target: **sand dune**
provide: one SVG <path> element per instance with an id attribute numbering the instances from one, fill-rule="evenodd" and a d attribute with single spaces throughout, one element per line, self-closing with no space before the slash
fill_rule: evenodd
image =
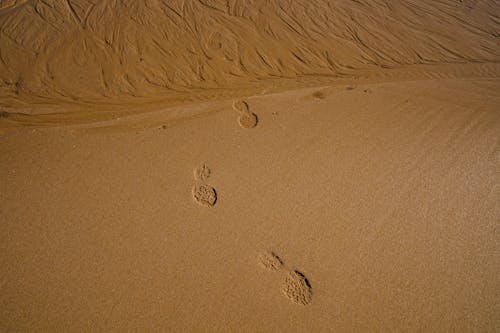
<path id="1" fill-rule="evenodd" d="M 498 234 L 500 217 L 498 173 L 500 150 L 500 2 L 483 0 L 387 1 L 307 0 L 102 0 L 0 0 L 0 272 L 0 332 L 496 332 L 500 326 Z"/>
<path id="2" fill-rule="evenodd" d="M 98 1 L 80 0 L 48 1 L 29 0 L 25 1 L 3 1 L 0 13 L 0 76 L 1 106 L 25 108 L 34 103 L 42 107 L 92 108 L 118 104 L 121 110 L 137 103 L 156 102 L 166 106 L 185 101 L 213 100 L 235 95 L 251 95 L 282 85 L 281 81 L 289 81 L 288 86 L 301 87 L 309 80 L 358 76 L 360 70 L 374 70 L 406 67 L 421 64 L 459 64 L 485 62 L 497 63 L 500 56 L 498 44 L 500 16 L 500 3 L 496 1 L 386 1 L 276 0 L 270 1 L 248 0 L 164 1 L 156 0 Z"/>

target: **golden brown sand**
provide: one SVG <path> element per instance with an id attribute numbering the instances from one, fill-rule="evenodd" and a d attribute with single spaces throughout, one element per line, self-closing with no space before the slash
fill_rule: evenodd
<path id="1" fill-rule="evenodd" d="M 71 332 L 495 332 L 500 327 L 498 233 L 500 218 L 498 168 L 500 156 L 500 4 L 496 1 L 208 1 L 97 1 L 75 0 L 56 1 L 0 1 L 0 332 Z"/>

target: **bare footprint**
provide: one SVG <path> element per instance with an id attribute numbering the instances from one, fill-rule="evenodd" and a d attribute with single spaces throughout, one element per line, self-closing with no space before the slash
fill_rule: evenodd
<path id="1" fill-rule="evenodd" d="M 282 286 L 282 290 L 285 296 L 291 301 L 297 304 L 302 305 L 308 305 L 312 300 L 312 288 L 307 278 L 300 272 L 295 270 L 290 272 L 286 277 Z"/>
<path id="2" fill-rule="evenodd" d="M 194 176 L 195 180 L 202 181 L 207 181 L 209 178 L 211 174 L 211 171 L 209 167 L 204 163 L 199 167 L 194 170 Z"/>
<path id="3" fill-rule="evenodd" d="M 238 120 L 240 127 L 247 129 L 253 128 L 257 126 L 258 122 L 258 118 L 256 114 L 251 112 L 249 106 L 247 102 L 242 100 L 238 100 L 233 103 L 233 109 L 234 109 L 240 113 Z"/>
<path id="4" fill-rule="evenodd" d="M 278 271 L 283 269 L 284 265 L 281 259 L 273 252 L 264 252 L 264 253 L 259 254 L 258 259 L 261 265 L 265 268 L 269 270 Z"/>
<path id="5" fill-rule="evenodd" d="M 211 186 L 207 184 L 196 184 L 193 188 L 192 192 L 194 200 L 199 204 L 206 207 L 210 207 L 214 206 L 217 200 L 217 194 L 214 188 Z"/>

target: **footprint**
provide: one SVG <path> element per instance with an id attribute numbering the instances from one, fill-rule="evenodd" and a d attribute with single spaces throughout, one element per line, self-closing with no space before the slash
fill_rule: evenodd
<path id="1" fill-rule="evenodd" d="M 308 305 L 312 300 L 313 294 L 311 284 L 304 274 L 296 270 L 284 270 L 285 266 L 284 263 L 278 255 L 269 251 L 259 254 L 258 259 L 260 264 L 265 268 L 269 270 L 283 272 L 286 274 L 282 283 L 281 289 L 284 295 L 293 303 L 301 305 Z"/>
<path id="2" fill-rule="evenodd" d="M 282 286 L 282 290 L 285 296 L 291 301 L 297 304 L 302 305 L 308 305 L 312 300 L 312 288 L 307 278 L 300 272 L 295 270 L 289 273 L 286 277 Z"/>
<path id="3" fill-rule="evenodd" d="M 210 185 L 201 183 L 202 184 L 195 184 L 192 191 L 193 197 L 196 202 L 201 205 L 207 207 L 213 207 L 215 204 L 217 200 L 217 194 L 214 188 Z"/>
<path id="4" fill-rule="evenodd" d="M 252 128 L 256 126 L 258 122 L 258 120 L 257 116 L 253 113 L 247 113 L 249 114 L 244 113 L 239 116 L 238 121 L 239 125 L 243 128 L 248 129 Z"/>
<path id="5" fill-rule="evenodd" d="M 238 101 L 233 102 L 233 109 L 235 109 L 235 110 L 243 113 L 247 113 L 250 112 L 248 103 L 246 101 L 240 100 L 236 100 Z"/>
<path id="6" fill-rule="evenodd" d="M 258 258 L 261 265 L 265 268 L 269 270 L 278 271 L 282 269 L 283 269 L 284 265 L 282 261 L 279 257 L 279 256 L 272 252 L 265 252 L 260 254 Z"/>
<path id="7" fill-rule="evenodd" d="M 192 194 L 195 201 L 199 204 L 206 207 L 210 207 L 214 206 L 217 200 L 217 193 L 215 189 L 210 185 L 205 182 L 210 178 L 211 173 L 211 169 L 204 163 L 202 165 L 194 170 L 194 179 L 197 181 L 194 186 L 192 190 Z"/>
<path id="8" fill-rule="evenodd" d="M 242 100 L 238 100 L 233 103 L 233 109 L 234 109 L 240 113 L 238 120 L 240 127 L 247 129 L 254 128 L 258 123 L 258 118 L 256 114 L 251 112 L 249 106 L 247 102 Z"/>
<path id="9" fill-rule="evenodd" d="M 211 171 L 209 167 L 204 163 L 199 167 L 194 170 L 194 176 L 195 180 L 202 181 L 207 181 L 211 174 Z"/>

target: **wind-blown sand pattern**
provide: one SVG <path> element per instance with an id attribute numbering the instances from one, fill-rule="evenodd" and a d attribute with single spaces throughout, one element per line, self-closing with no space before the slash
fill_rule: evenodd
<path id="1" fill-rule="evenodd" d="M 498 299 L 500 207 L 498 197 L 498 165 L 500 153 L 500 2 L 491 0 L 101 0 L 0 0 L 0 332 L 496 332 L 500 326 Z"/>
<path id="2" fill-rule="evenodd" d="M 0 12 L 0 42 L 2 46 L 0 66 L 0 105 L 25 112 L 44 113 L 27 106 L 26 102 L 55 107 L 59 110 L 105 108 L 124 113 L 124 109 L 138 109 L 137 103 L 156 103 L 166 106 L 184 102 L 207 101 L 233 95 L 250 95 L 266 89 L 273 90 L 315 84 L 336 78 L 358 77 L 380 69 L 399 69 L 407 67 L 409 76 L 429 77 L 417 65 L 440 65 L 498 63 L 500 52 L 498 45 L 498 1 L 385 1 L 371 2 L 316 0 L 230 1 L 223 0 L 189 1 L 101 1 L 79 0 L 51 1 L 28 0 L 24 1 L 2 1 Z M 92 112 L 83 114 L 85 121 L 101 117 Z"/>

